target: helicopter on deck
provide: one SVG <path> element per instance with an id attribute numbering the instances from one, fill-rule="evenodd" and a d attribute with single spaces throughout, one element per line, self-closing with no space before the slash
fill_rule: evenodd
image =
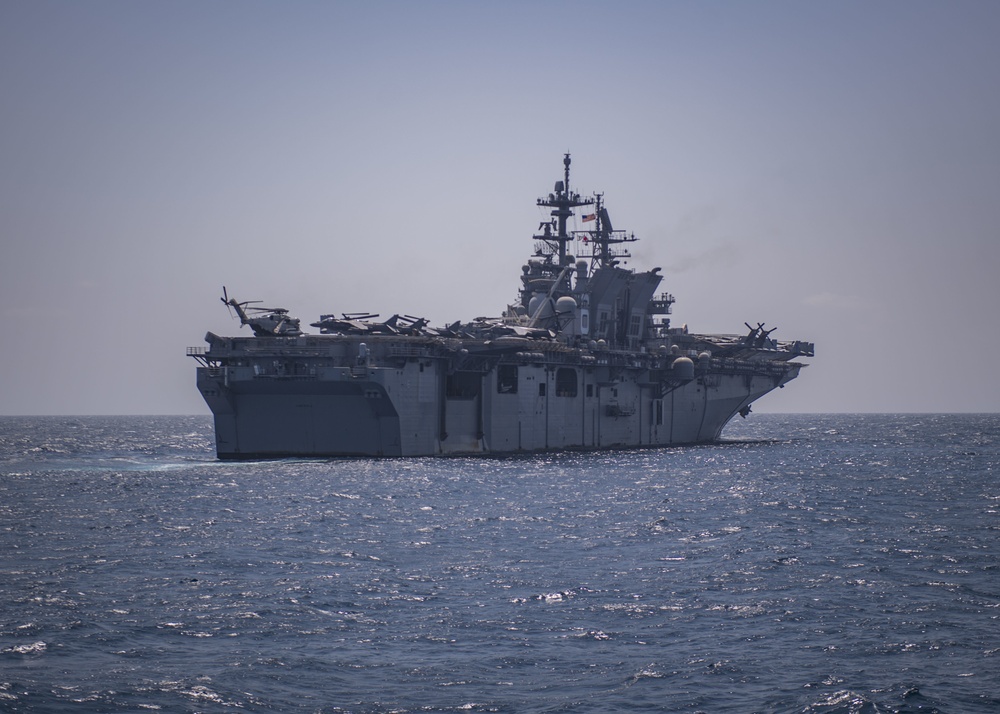
<path id="1" fill-rule="evenodd" d="M 262 301 L 248 301 L 240 302 L 233 298 L 229 298 L 226 287 L 223 285 L 223 295 L 220 299 L 228 308 L 232 308 L 240 319 L 241 325 L 249 325 L 256 337 L 278 336 L 298 336 L 302 334 L 300 327 L 300 319 L 288 317 L 288 309 L 282 308 L 252 307 L 253 303 Z"/>

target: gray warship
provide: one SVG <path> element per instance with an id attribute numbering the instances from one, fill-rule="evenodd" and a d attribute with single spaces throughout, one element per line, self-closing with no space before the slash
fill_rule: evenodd
<path id="1" fill-rule="evenodd" d="M 563 178 L 536 204 L 551 211 L 534 236 L 534 253 L 523 266 L 518 299 L 495 318 L 479 318 L 435 328 L 424 318 L 396 314 L 383 322 L 366 313 L 322 315 L 313 325 L 319 334 L 305 334 L 287 310 L 238 301 L 223 290 L 223 301 L 254 334 L 237 337 L 205 336 L 206 346 L 186 350 L 197 362 L 197 387 L 214 415 L 217 455 L 221 460 L 293 457 L 405 457 L 658 447 L 714 442 L 735 415 L 746 417 L 757 399 L 797 377 L 804 364 L 794 359 L 815 354 L 812 342 L 776 340 L 763 322 L 732 335 L 700 335 L 670 324 L 674 296 L 658 291 L 662 278 L 659 267 L 641 273 L 622 266 L 635 235 L 613 228 L 602 193 L 584 197 L 570 189 L 570 154 L 565 154 Z M 579 208 L 581 231 L 567 228 Z"/>

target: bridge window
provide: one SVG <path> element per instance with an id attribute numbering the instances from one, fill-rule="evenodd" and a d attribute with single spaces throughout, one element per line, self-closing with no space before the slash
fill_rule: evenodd
<path id="1" fill-rule="evenodd" d="M 634 336 L 638 336 L 640 332 L 642 316 L 633 314 L 631 317 L 631 322 L 629 330 L 629 334 Z"/>

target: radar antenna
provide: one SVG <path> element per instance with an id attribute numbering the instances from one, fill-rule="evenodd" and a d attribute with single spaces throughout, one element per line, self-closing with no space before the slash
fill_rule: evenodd
<path id="1" fill-rule="evenodd" d="M 569 181 L 571 158 L 567 152 L 564 156 L 564 179 L 555 183 L 554 190 L 546 197 L 537 199 L 537 206 L 552 208 L 550 215 L 555 219 L 550 223 L 544 223 L 539 227 L 544 229 L 543 234 L 534 236 L 533 240 L 545 242 L 558 254 L 558 264 L 560 268 L 567 265 L 567 255 L 566 244 L 574 238 L 567 232 L 567 219 L 574 214 L 571 209 L 594 204 L 594 199 L 586 199 L 571 190 Z M 552 233 L 553 226 L 557 232 Z"/>
<path id="2" fill-rule="evenodd" d="M 622 230 L 614 230 L 607 210 L 602 201 L 603 193 L 595 193 L 596 205 L 593 217 L 587 216 L 584 220 L 595 220 L 595 226 L 593 230 L 574 231 L 575 237 L 581 238 L 592 245 L 590 257 L 591 261 L 591 271 L 601 267 L 614 267 L 622 258 L 626 259 L 632 257 L 627 249 L 615 249 L 614 245 L 634 242 L 638 240 L 633 234 L 628 234 Z"/>

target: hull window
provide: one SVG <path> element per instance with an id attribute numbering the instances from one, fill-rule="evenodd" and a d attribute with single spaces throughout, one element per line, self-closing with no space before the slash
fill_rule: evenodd
<path id="1" fill-rule="evenodd" d="M 556 395 L 564 397 L 577 397 L 577 371 L 572 368 L 558 368 L 556 375 Z"/>
<path id="2" fill-rule="evenodd" d="M 479 395 L 481 384 L 481 374 L 477 372 L 456 372 L 447 376 L 446 397 L 454 399 L 473 399 Z"/>
<path id="3" fill-rule="evenodd" d="M 518 369 L 517 365 L 499 365 L 497 373 L 497 392 L 501 394 L 516 394 L 518 385 Z"/>

